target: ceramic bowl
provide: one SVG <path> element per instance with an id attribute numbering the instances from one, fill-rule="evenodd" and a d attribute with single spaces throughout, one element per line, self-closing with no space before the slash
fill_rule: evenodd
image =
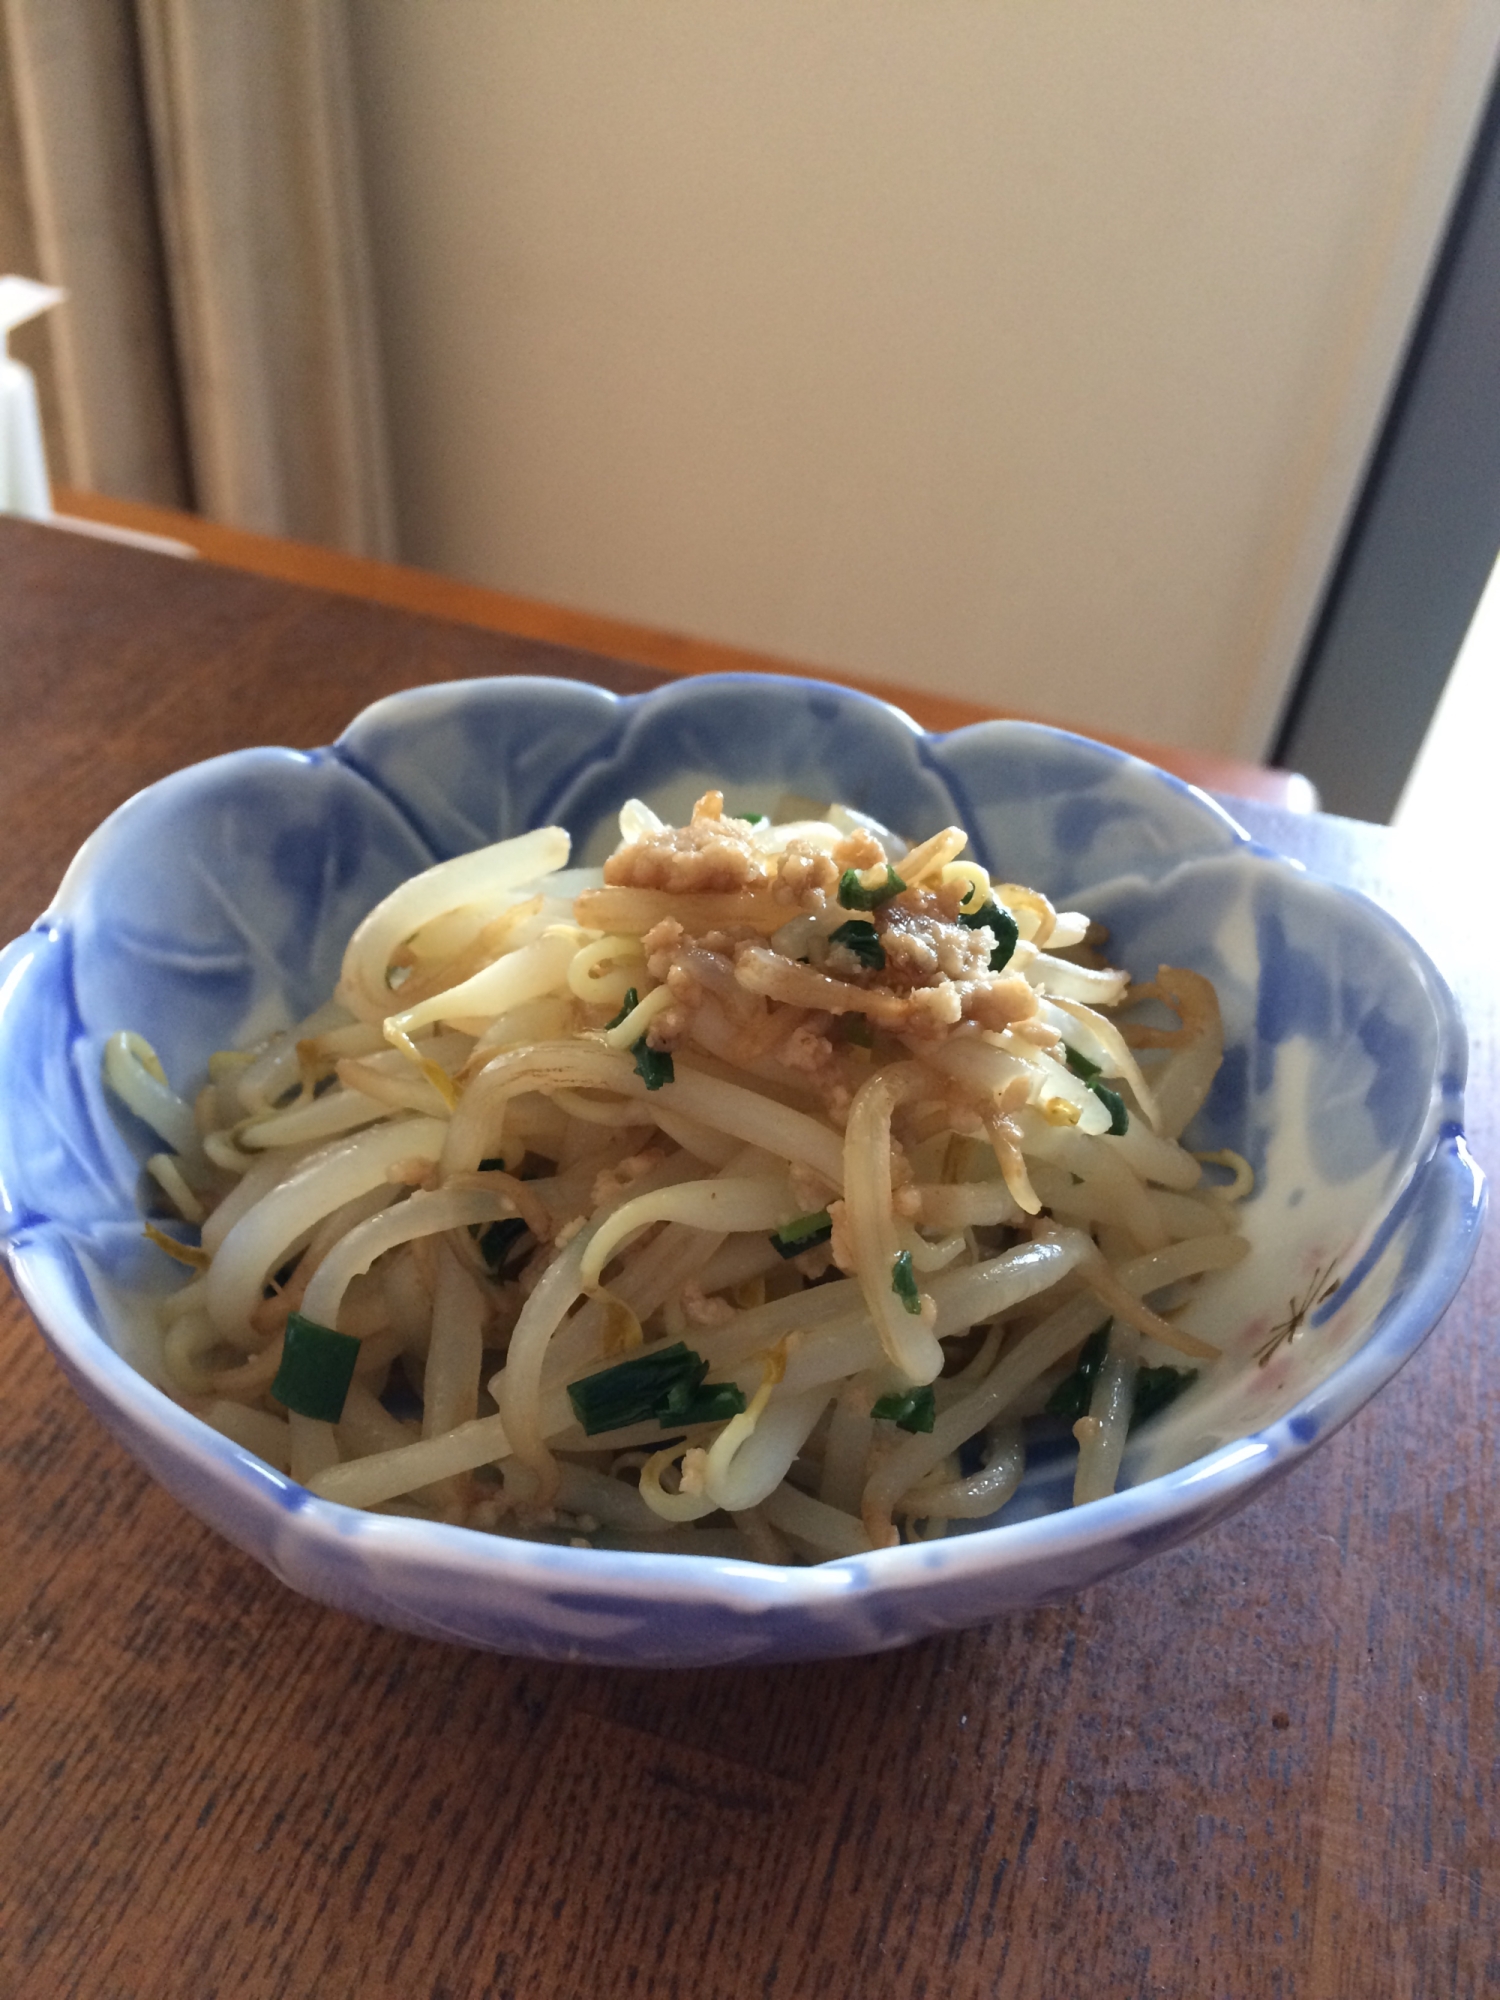
<path id="1" fill-rule="evenodd" d="M 1454 1294 L 1475 1247 L 1483 1185 L 1462 1141 L 1465 1038 L 1450 993 L 1416 944 L 1376 906 L 1260 849 L 1213 801 L 1159 770 L 1098 744 L 1035 725 L 996 722 L 932 737 L 879 701 L 809 681 L 737 676 L 697 680 L 627 700 L 588 686 L 523 678 L 418 689 L 375 704 L 328 750 L 250 749 L 187 769 L 130 800 L 83 846 L 48 913 L 0 958 L 0 1212 L 10 1269 L 64 1370 L 105 1425 L 183 1505 L 309 1597 L 412 1632 L 509 1653 L 638 1665 L 763 1661 L 874 1651 L 1064 1596 L 1203 1530 L 1327 1437 L 1407 1361 Z M 1144 978 L 1169 961 L 1209 974 L 1223 1001 L 1228 1054 L 1190 1142 L 1238 1149 L 1256 1168 L 1248 1260 L 1202 1287 L 1190 1323 L 1226 1347 L 1224 1365 L 1133 1438 L 1115 1496 L 1071 1510 L 1071 1449 L 1037 1453 L 1020 1490 L 996 1522 L 949 1538 L 804 1568 L 546 1546 L 328 1505 L 200 1423 L 159 1388 L 153 1299 L 178 1276 L 142 1239 L 137 1197 L 146 1137 L 117 1115 L 100 1088 L 100 1045 L 122 1025 L 144 1032 L 182 1086 L 201 1075 L 209 1053 L 296 1019 L 330 991 L 352 926 L 397 881 L 437 859 L 545 822 L 569 826 L 578 859 L 598 860 L 614 841 L 614 811 L 632 793 L 677 817 L 712 780 L 743 810 L 790 792 L 864 808 L 910 835 L 958 820 L 989 867 L 1105 920 L 1114 958 Z"/>

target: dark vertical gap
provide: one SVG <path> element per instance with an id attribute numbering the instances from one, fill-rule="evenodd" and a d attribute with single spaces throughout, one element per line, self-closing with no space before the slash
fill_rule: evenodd
<path id="1" fill-rule="evenodd" d="M 160 187 L 158 153 L 146 84 L 138 0 L 122 0 L 128 15 L 128 31 L 122 38 L 127 49 L 128 73 L 124 79 L 140 136 L 140 161 L 145 205 L 150 219 L 151 265 L 146 277 L 156 301 L 170 368 L 172 447 L 178 464 L 184 509 L 195 512 L 201 511 L 197 487 L 181 338 L 168 271 L 163 202 Z"/>
<path id="2" fill-rule="evenodd" d="M 1307 773 L 1330 810 L 1383 821 L 1393 812 L 1500 545 L 1500 83 L 1494 81 L 1366 471 L 1285 707 L 1271 761 Z"/>

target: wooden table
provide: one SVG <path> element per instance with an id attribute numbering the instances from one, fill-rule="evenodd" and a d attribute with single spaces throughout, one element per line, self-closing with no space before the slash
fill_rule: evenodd
<path id="1" fill-rule="evenodd" d="M 1202 1539 L 1060 1607 L 867 1661 L 674 1675 L 513 1664 L 372 1629 L 299 1600 L 180 1512 L 84 1415 L 13 1300 L 0 1315 L 7 1392 L 0 1408 L 0 1771 L 0 2000 L 509 2000 L 777 2000 L 1142 1995 L 1330 2000 L 1500 1993 L 1500 1668 L 1494 1575 L 1500 1375 L 1490 1358 L 1500 1252 L 1492 1243 L 1447 1319 L 1401 1378 L 1292 1478 Z M 366 700 L 413 681 L 525 668 L 581 672 L 623 689 L 659 676 L 259 579 L 0 522 L 0 933 L 31 921 L 81 837 L 130 791 L 188 760 L 256 741 L 324 741 Z M 1450 858 L 1409 855 L 1381 830 L 1247 807 L 1258 833 L 1383 898 L 1428 939 L 1459 985 L 1475 1040 L 1471 1125 L 1483 1160 L 1497 1119 L 1493 943 L 1464 926 Z"/>

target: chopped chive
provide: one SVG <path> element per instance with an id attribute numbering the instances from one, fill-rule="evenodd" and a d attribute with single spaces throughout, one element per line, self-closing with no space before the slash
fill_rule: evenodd
<path id="1" fill-rule="evenodd" d="M 770 1242 L 783 1259 L 789 1259 L 806 1250 L 830 1241 L 832 1233 L 832 1222 L 827 1208 L 798 1217 L 787 1223 L 770 1236 Z"/>
<path id="2" fill-rule="evenodd" d="M 767 814 L 757 811 L 741 813 L 737 815 L 743 822 L 752 826 L 767 823 Z"/>
<path id="3" fill-rule="evenodd" d="M 520 1216 L 498 1219 L 488 1225 L 474 1225 L 477 1247 L 491 1273 L 499 1273 L 519 1241 L 528 1234 L 528 1225 Z"/>
<path id="4" fill-rule="evenodd" d="M 1106 1320 L 1084 1343 L 1074 1368 L 1054 1389 L 1045 1406 L 1046 1413 L 1073 1422 L 1087 1415 L 1095 1379 L 1106 1356 L 1111 1320 Z"/>
<path id="5" fill-rule="evenodd" d="M 873 1037 L 868 1020 L 863 1013 L 854 1012 L 844 1015 L 844 1038 L 848 1044 L 868 1049 L 873 1047 Z"/>
<path id="6" fill-rule="evenodd" d="M 872 1407 L 871 1416 L 893 1422 L 899 1428 L 912 1433 L 931 1433 L 935 1423 L 935 1397 L 931 1384 L 910 1390 L 889 1392 L 877 1399 Z"/>
<path id="7" fill-rule="evenodd" d="M 861 880 L 859 872 L 849 868 L 841 874 L 838 892 L 838 901 L 844 908 L 867 911 L 872 910 L 903 891 L 906 884 L 887 862 L 885 881 L 873 888 L 867 887 Z"/>
<path id="8" fill-rule="evenodd" d="M 1106 1356 L 1111 1322 L 1106 1321 L 1084 1344 L 1074 1369 L 1054 1390 L 1045 1407 L 1047 1413 L 1072 1423 L 1087 1414 L 1097 1376 Z M 1163 1365 L 1138 1368 L 1134 1380 L 1130 1430 L 1162 1411 L 1196 1380 L 1199 1370 Z"/>
<path id="9" fill-rule="evenodd" d="M 873 923 L 862 919 L 851 919 L 842 924 L 830 934 L 829 943 L 846 949 L 867 969 L 882 970 L 886 963 L 886 956 Z"/>
<path id="10" fill-rule="evenodd" d="M 271 1395 L 293 1413 L 328 1423 L 339 1422 L 360 1350 L 361 1341 L 311 1320 L 294 1310 L 288 1316 L 281 1362 L 271 1386 Z"/>
<path id="11" fill-rule="evenodd" d="M 1135 1377 L 1131 1429 L 1163 1410 L 1196 1380 L 1199 1371 L 1195 1369 L 1180 1369 L 1170 1365 L 1142 1367 Z"/>
<path id="12" fill-rule="evenodd" d="M 1003 971 L 1010 961 L 1019 941 L 1019 930 L 1015 918 L 991 899 L 986 901 L 976 910 L 969 912 L 960 911 L 959 922 L 969 929 L 989 928 L 996 941 L 989 963 L 989 969 L 996 972 Z"/>
<path id="13" fill-rule="evenodd" d="M 1073 1074 L 1086 1083 L 1091 1084 L 1102 1075 L 1100 1066 L 1091 1061 L 1070 1045 L 1065 1045 L 1066 1066 Z"/>
<path id="14" fill-rule="evenodd" d="M 670 1052 L 652 1049 L 644 1036 L 633 1045 L 634 1067 L 649 1090 L 655 1090 L 674 1081 L 675 1075 L 673 1060 Z"/>
<path id="15" fill-rule="evenodd" d="M 623 1362 L 567 1385 L 569 1401 L 586 1434 L 594 1435 L 653 1420 L 673 1390 L 681 1385 L 690 1393 L 697 1390 L 708 1370 L 708 1362 L 681 1341 L 634 1355 Z"/>
<path id="16" fill-rule="evenodd" d="M 605 1025 L 605 1033 L 620 1026 L 638 1006 L 639 1002 L 637 989 L 631 986 L 626 993 L 620 1010 L 615 1017 Z"/>
<path id="17" fill-rule="evenodd" d="M 1129 1116 L 1121 1095 L 1101 1082 L 1094 1081 L 1089 1086 L 1110 1113 L 1109 1133 L 1113 1136 L 1123 1136 L 1129 1129 Z"/>
<path id="18" fill-rule="evenodd" d="M 921 1303 L 914 1273 L 911 1251 L 900 1251 L 893 1260 L 891 1290 L 900 1298 L 905 1309 L 909 1314 L 920 1315 Z"/>
<path id="19" fill-rule="evenodd" d="M 743 1413 L 746 1407 L 746 1397 L 735 1382 L 692 1385 L 684 1380 L 673 1386 L 656 1406 L 653 1413 L 664 1429 L 722 1422 Z"/>
<path id="20" fill-rule="evenodd" d="M 1110 1113 L 1109 1135 L 1122 1137 L 1129 1129 L 1129 1116 L 1121 1095 L 1101 1081 L 1102 1072 L 1100 1067 L 1071 1046 L 1065 1044 L 1065 1058 L 1068 1069 L 1088 1086 Z"/>

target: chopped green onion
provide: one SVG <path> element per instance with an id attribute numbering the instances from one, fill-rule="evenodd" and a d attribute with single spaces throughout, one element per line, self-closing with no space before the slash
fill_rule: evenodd
<path id="1" fill-rule="evenodd" d="M 844 1036 L 847 1044 L 868 1049 L 873 1047 L 873 1037 L 867 1018 L 863 1013 L 854 1012 L 844 1015 Z"/>
<path id="2" fill-rule="evenodd" d="M 827 1208 L 798 1217 L 784 1225 L 770 1236 L 770 1242 L 784 1260 L 831 1240 L 832 1224 Z"/>
<path id="3" fill-rule="evenodd" d="M 885 882 L 870 889 L 862 882 L 859 872 L 849 868 L 841 874 L 838 892 L 838 902 L 845 908 L 870 911 L 903 891 L 906 885 L 893 868 L 887 862 Z"/>
<path id="4" fill-rule="evenodd" d="M 724 1421 L 745 1411 L 745 1395 L 734 1382 L 704 1384 L 710 1363 L 695 1351 L 679 1342 L 645 1352 L 567 1386 L 567 1393 L 578 1420 L 589 1436 L 655 1420 L 666 1430 Z"/>
<path id="5" fill-rule="evenodd" d="M 751 826 L 767 823 L 767 815 L 759 811 L 742 812 L 735 816 Z"/>
<path id="6" fill-rule="evenodd" d="M 845 947 L 866 969 L 882 970 L 886 963 L 886 956 L 873 923 L 862 919 L 852 919 L 842 924 L 830 934 L 829 944 Z"/>
<path id="7" fill-rule="evenodd" d="M 1047 1413 L 1074 1422 L 1088 1413 L 1095 1381 L 1106 1356 L 1111 1322 L 1107 1322 L 1086 1340 L 1073 1371 L 1055 1388 L 1045 1407 Z M 1198 1371 L 1165 1365 L 1138 1368 L 1134 1380 L 1130 1430 L 1162 1411 L 1198 1378 Z"/>
<path id="8" fill-rule="evenodd" d="M 912 1433 L 931 1433 L 935 1423 L 935 1395 L 931 1384 L 910 1390 L 889 1392 L 877 1399 L 872 1408 L 871 1416 L 893 1422 L 897 1427 Z"/>
<path id="9" fill-rule="evenodd" d="M 1019 941 L 1019 929 L 1014 917 L 991 900 L 987 900 L 976 910 L 970 912 L 960 911 L 959 922 L 969 929 L 988 928 L 997 940 L 989 961 L 989 969 L 996 972 L 1003 971 L 1010 961 Z"/>
<path id="10" fill-rule="evenodd" d="M 675 1385 L 657 1405 L 654 1414 L 665 1430 L 726 1421 L 745 1411 L 746 1397 L 735 1382 L 691 1385 L 684 1380 Z"/>
<path id="11" fill-rule="evenodd" d="M 281 1362 L 271 1386 L 271 1395 L 293 1413 L 328 1423 L 339 1422 L 362 1344 L 358 1339 L 322 1325 L 294 1311 L 288 1316 Z"/>
<path id="12" fill-rule="evenodd" d="M 893 1260 L 891 1289 L 900 1298 L 905 1309 L 909 1314 L 920 1315 L 921 1303 L 913 1268 L 911 1251 L 901 1251 Z"/>
<path id="13" fill-rule="evenodd" d="M 637 988 L 631 987 L 626 992 L 621 1008 L 615 1017 L 606 1024 L 604 1032 L 608 1032 L 622 1025 L 639 1004 Z"/>
<path id="14" fill-rule="evenodd" d="M 644 1036 L 633 1045 L 634 1067 L 649 1090 L 655 1090 L 674 1081 L 675 1075 L 673 1060 L 670 1052 L 652 1049 Z"/>
<path id="15" fill-rule="evenodd" d="M 1122 1096 L 1101 1081 L 1102 1072 L 1099 1066 L 1072 1047 L 1065 1045 L 1065 1058 L 1068 1069 L 1088 1086 L 1110 1113 L 1109 1135 L 1122 1136 L 1128 1131 L 1129 1117 Z"/>
<path id="16" fill-rule="evenodd" d="M 1099 1065 L 1095 1064 L 1070 1045 L 1065 1045 L 1066 1066 L 1073 1074 L 1086 1083 L 1091 1084 L 1102 1075 Z"/>
<path id="17" fill-rule="evenodd" d="M 498 1273 L 519 1241 L 528 1234 L 528 1224 L 520 1216 L 498 1219 L 488 1225 L 474 1225 L 477 1247 L 491 1273 Z"/>
<path id="18" fill-rule="evenodd" d="M 1196 1380 L 1199 1371 L 1195 1369 L 1180 1369 L 1170 1365 L 1139 1368 L 1135 1380 L 1131 1427 L 1146 1421 L 1171 1403 Z"/>
<path id="19" fill-rule="evenodd" d="M 498 1156 L 493 1156 L 482 1159 L 479 1163 L 478 1171 L 482 1172 L 491 1171 L 507 1171 L 505 1158 Z"/>
<path id="20" fill-rule="evenodd" d="M 680 1341 L 668 1346 L 648 1350 L 566 1386 L 568 1397 L 577 1418 L 589 1436 L 652 1420 L 674 1389 L 683 1384 L 688 1392 L 695 1391 L 708 1371 L 708 1362 Z"/>
<path id="21" fill-rule="evenodd" d="M 1129 1129 L 1129 1116 L 1121 1095 L 1101 1082 L 1093 1081 L 1090 1087 L 1109 1112 L 1111 1120 L 1109 1130 L 1111 1136 L 1123 1136 Z"/>
<path id="22" fill-rule="evenodd" d="M 1071 1423 L 1087 1415 L 1095 1379 L 1106 1356 L 1111 1320 L 1106 1320 L 1084 1343 L 1074 1368 L 1054 1389 L 1045 1406 L 1046 1414 L 1060 1417 Z"/>

